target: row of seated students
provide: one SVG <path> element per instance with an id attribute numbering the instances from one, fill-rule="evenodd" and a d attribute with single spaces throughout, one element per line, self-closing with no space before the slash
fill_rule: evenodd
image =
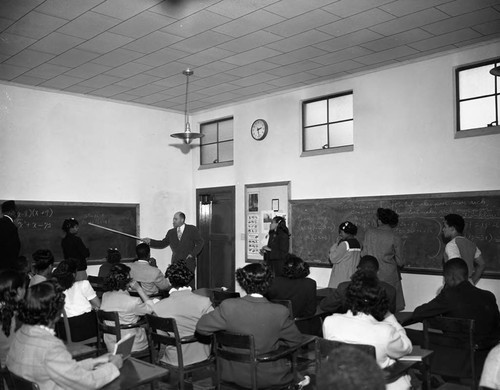
<path id="1" fill-rule="evenodd" d="M 131 277 L 131 269 L 125 264 L 113 264 L 106 279 L 107 291 L 100 302 L 94 301 L 94 305 L 108 311 L 118 311 L 124 323 L 136 321 L 141 314 L 152 313 L 162 317 L 173 317 L 177 319 L 181 337 L 192 335 L 196 331 L 201 334 L 209 334 L 222 330 L 254 335 L 257 353 L 269 352 L 281 345 L 296 346 L 303 338 L 284 306 L 275 304 L 266 299 L 291 299 L 294 312 L 307 316 L 315 306 L 315 282 L 307 278 L 308 266 L 295 256 L 290 256 L 284 265 L 283 277 L 274 279 L 271 269 L 264 264 L 256 263 L 237 270 L 236 279 L 246 293 L 245 297 L 225 300 L 214 310 L 209 299 L 194 293 L 188 285 L 194 276 L 182 261 L 172 264 L 165 273 L 172 286 L 169 297 L 158 302 L 151 300 Z M 44 333 L 53 329 L 68 298 L 75 285 L 88 285 L 87 281 L 74 281 L 76 273 L 69 262 L 61 262 L 53 274 L 60 282 L 42 282 L 30 288 L 23 300 L 25 289 L 22 276 L 16 279 L 17 272 L 5 271 L 0 278 L 0 294 L 3 337 L 11 338 L 3 346 L 12 343 L 6 364 L 14 373 L 41 384 L 43 388 L 89 388 L 89 383 L 73 383 L 75 372 L 89 371 L 91 379 L 100 383 L 114 377 L 121 362 L 109 355 L 79 363 L 69 359 L 61 341 Z M 412 347 L 403 327 L 396 321 L 390 310 L 390 289 L 378 281 L 373 261 L 364 260 L 348 284 L 323 301 L 330 304 L 336 300 L 341 307 L 334 309 L 326 307 L 328 312 L 338 312 L 324 319 L 323 334 L 325 338 L 352 343 L 365 343 L 375 345 L 377 361 L 380 367 L 387 367 L 396 359 L 410 352 Z M 499 314 L 493 294 L 478 289 L 467 282 L 467 266 L 461 259 L 447 261 L 444 270 L 446 284 L 441 293 L 432 301 L 416 309 L 413 320 L 441 314 L 456 316 L 476 317 L 478 336 L 488 337 L 493 341 L 498 334 Z M 259 386 L 280 385 L 289 381 L 289 368 L 283 360 L 260 367 L 258 374 Z M 223 379 L 248 387 L 250 383 L 248 369 L 234 364 L 223 368 Z M 182 346 L 187 364 L 206 359 L 211 348 L 203 342 Z M 405 389 L 410 386 L 408 377 L 403 377 L 388 388 Z M 35 346 L 33 353 L 38 359 L 25 362 L 27 346 Z M 176 362 L 175 352 L 167 350 L 162 359 L 169 362 Z M 16 311 L 23 326 L 16 334 Z M 90 287 L 86 302 L 90 307 L 94 298 Z M 128 290 L 135 290 L 140 297 L 131 297 Z M 60 352 L 64 359 L 50 353 L 52 349 Z M 42 365 L 54 358 L 54 366 Z M 146 342 L 145 338 L 137 334 L 136 339 Z M 114 341 L 108 339 L 107 346 L 112 347 Z M 301 378 L 302 385 L 308 382 L 307 378 Z M 134 346 L 135 350 L 142 349 L 143 345 Z M 65 276 L 71 284 L 64 284 Z M 100 365 L 109 360 L 111 365 Z M 464 306 L 470 311 L 464 313 Z M 52 344 L 44 344 L 50 339 Z"/>

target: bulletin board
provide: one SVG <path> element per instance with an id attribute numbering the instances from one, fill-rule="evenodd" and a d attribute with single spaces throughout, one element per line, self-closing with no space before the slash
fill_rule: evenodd
<path id="1" fill-rule="evenodd" d="M 276 216 L 284 217 L 288 227 L 288 217 L 289 213 L 288 209 L 290 196 L 290 182 L 274 182 L 272 183 L 250 184 L 245 186 L 245 221 L 246 261 L 250 262 L 263 259 L 259 252 L 261 248 L 267 244 L 269 229 L 272 218 Z"/>

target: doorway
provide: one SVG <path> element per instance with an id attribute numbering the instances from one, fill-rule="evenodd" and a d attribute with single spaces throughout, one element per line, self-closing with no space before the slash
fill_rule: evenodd
<path id="1" fill-rule="evenodd" d="M 197 225 L 204 242 L 204 248 L 198 257 L 197 268 L 197 288 L 208 288 L 225 287 L 234 292 L 235 283 L 235 186 L 221 187 L 197 189 L 196 193 L 198 205 L 197 210 Z"/>

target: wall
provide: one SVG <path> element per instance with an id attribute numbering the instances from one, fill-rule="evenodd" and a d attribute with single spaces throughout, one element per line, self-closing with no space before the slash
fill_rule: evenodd
<path id="1" fill-rule="evenodd" d="M 198 188 L 213 186 L 236 185 L 236 267 L 244 266 L 245 245 L 241 235 L 245 232 L 244 184 L 291 180 L 291 199 L 325 198 L 336 197 L 492 190 L 500 190 L 500 134 L 454 140 L 454 119 L 453 68 L 460 65 L 500 56 L 500 44 L 495 43 L 466 49 L 424 60 L 380 70 L 274 96 L 198 114 L 193 123 L 206 121 L 233 115 L 235 132 L 234 151 L 234 166 L 213 169 L 194 171 L 194 186 Z M 305 157 L 301 157 L 301 100 L 348 90 L 354 90 L 354 152 Z M 441 277 L 403 274 L 403 284 L 409 310 L 432 297 L 441 282 Z M 257 142 L 250 137 L 250 126 L 256 118 L 264 118 L 269 123 L 269 132 L 266 140 Z M 311 274 L 321 287 L 327 285 L 330 269 L 314 268 Z M 494 280 L 483 280 L 479 286 L 493 290 L 500 298 L 500 288 Z M 199 154 L 193 153 L 194 168 L 199 167 Z"/>
<path id="2" fill-rule="evenodd" d="M 0 164 L 0 199 L 39 200 L 91 202 L 140 203 L 140 235 L 162 239 L 171 224 L 172 215 L 180 209 L 190 216 L 188 222 L 195 222 L 194 200 L 192 178 L 192 158 L 176 146 L 180 143 L 168 135 L 183 129 L 183 115 L 126 104 L 16 86 L 12 84 L 0 84 L 0 121 L 1 125 Z M 163 270 L 170 261 L 170 249 L 153 252 Z M 94 273 L 97 267 L 91 267 L 89 272 Z"/>

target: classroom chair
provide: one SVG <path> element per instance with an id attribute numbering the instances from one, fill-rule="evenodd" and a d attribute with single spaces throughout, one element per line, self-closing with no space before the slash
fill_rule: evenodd
<path id="1" fill-rule="evenodd" d="M 105 278 L 96 276 L 89 275 L 87 279 L 96 293 L 97 297 L 101 299 L 103 294 L 106 290 L 104 284 Z"/>
<path id="2" fill-rule="evenodd" d="M 62 319 L 65 332 L 65 343 L 68 350 L 72 356 L 76 360 L 82 360 L 91 357 L 95 357 L 100 354 L 98 348 L 87 344 L 95 344 L 97 341 L 97 336 L 86 340 L 75 342 L 72 338 L 70 326 L 67 315 L 65 310 L 63 308 Z"/>
<path id="3" fill-rule="evenodd" d="M 463 385 L 448 383 L 438 388 L 441 390 L 450 389 L 462 389 L 467 388 L 478 389 L 478 380 L 482 367 L 477 360 L 477 354 L 480 350 L 484 355 L 491 346 L 479 346 L 475 341 L 474 337 L 475 321 L 471 319 L 466 319 L 440 316 L 423 320 L 423 326 L 424 348 L 434 350 L 434 354 L 431 361 L 431 373 L 453 378 L 459 380 L 466 380 L 470 383 L 470 387 L 463 387 Z M 438 362 L 442 363 L 446 361 L 454 360 L 458 356 L 464 356 L 466 364 L 455 367 L 449 366 L 437 365 Z M 466 356 L 462 355 L 465 351 Z"/>
<path id="4" fill-rule="evenodd" d="M 229 291 L 225 291 L 213 290 L 213 306 L 215 307 L 219 306 L 222 301 L 226 299 L 235 298 L 239 298 L 241 293 Z"/>
<path id="5" fill-rule="evenodd" d="M 288 309 L 289 313 L 289 318 L 293 320 L 294 319 L 292 303 L 290 300 L 273 299 L 269 301 L 276 304 L 279 304 L 284 306 Z"/>
<path id="6" fill-rule="evenodd" d="M 213 355 L 207 359 L 193 364 L 184 365 L 182 346 L 199 340 L 193 335 L 181 338 L 178 331 L 176 320 L 173 318 L 165 318 L 147 314 L 146 319 L 148 326 L 148 334 L 151 352 L 154 364 L 166 367 L 171 371 L 177 374 L 180 390 L 184 390 L 185 386 L 185 379 L 194 372 L 213 366 L 214 362 Z M 160 361 L 160 350 L 162 346 L 171 346 L 175 348 L 177 354 L 178 366 L 177 366 Z"/>
<path id="7" fill-rule="evenodd" d="M 40 390 L 39 386 L 35 383 L 16 375 L 8 370 L 9 369 L 5 369 L 7 373 L 6 377 L 7 381 L 7 385 L 9 389 L 22 390 Z"/>
<path id="8" fill-rule="evenodd" d="M 216 359 L 217 375 L 217 389 L 221 390 L 221 386 L 227 383 L 222 380 L 222 373 L 221 364 L 223 360 L 248 364 L 252 385 L 251 390 L 257 390 L 259 387 L 257 377 L 257 372 L 259 364 L 284 359 L 290 359 L 291 363 L 291 370 L 293 374 L 293 380 L 287 385 L 292 385 L 298 382 L 297 357 L 298 350 L 312 342 L 315 338 L 313 336 L 305 337 L 302 343 L 293 347 L 281 347 L 274 351 L 259 355 L 256 354 L 255 348 L 255 344 L 253 335 L 240 334 L 224 331 L 215 333 L 214 344 L 214 350 Z M 231 387 L 241 388 L 232 382 Z M 279 386 L 280 389 L 285 386 Z"/>
<path id="9" fill-rule="evenodd" d="M 107 312 L 102 310 L 98 310 L 97 314 L 98 331 L 97 344 L 98 350 L 107 349 L 104 340 L 104 334 L 113 334 L 118 342 L 121 338 L 121 330 L 131 329 L 141 327 L 147 327 L 146 319 L 143 319 L 136 323 L 132 324 L 120 324 L 119 316 L 118 312 Z M 143 350 L 132 352 L 131 356 L 137 358 L 142 359 L 147 358 L 152 364 L 152 357 L 149 346 Z"/>

